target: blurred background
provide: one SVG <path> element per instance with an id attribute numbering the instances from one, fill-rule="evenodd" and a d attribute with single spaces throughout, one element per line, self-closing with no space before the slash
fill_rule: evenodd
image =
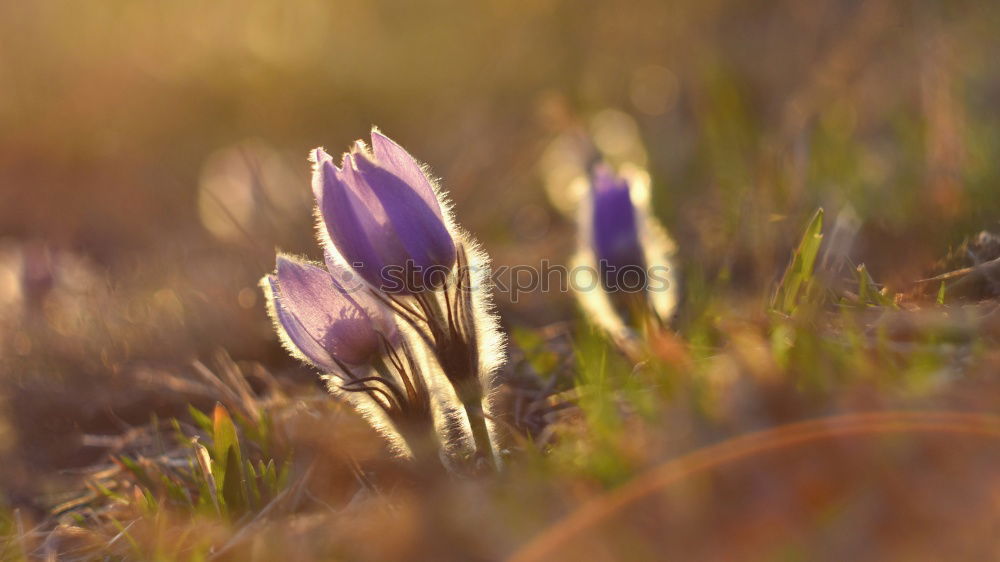
<path id="1" fill-rule="evenodd" d="M 600 2 L 588 0 L 443 0 L 142 2 L 111 0 L 100 2 L 0 2 L 0 378 L 0 477 L 11 502 L 45 490 L 68 469 L 92 463 L 103 451 L 80 444 L 83 436 L 182 412 L 189 397 L 173 395 L 157 381 L 156 369 L 178 369 L 223 349 L 241 361 L 255 361 L 307 384 L 314 378 L 286 357 L 271 330 L 256 283 L 272 267 L 275 248 L 320 258 L 314 242 L 307 151 L 320 144 L 335 154 L 376 125 L 430 166 L 453 197 L 457 215 L 498 264 L 535 264 L 542 258 L 564 263 L 575 246 L 573 216 L 560 201 L 560 147 L 576 134 L 588 133 L 603 152 L 643 163 L 653 178 L 653 208 L 677 240 L 686 280 L 723 279 L 733 294 L 762 295 L 780 273 L 805 221 L 816 206 L 855 214 L 862 229 L 850 254 L 890 287 L 905 286 L 969 234 L 996 228 L 1000 210 L 1000 4 L 980 1 L 729 0 Z M 505 326 L 533 328 L 574 317 L 575 306 L 569 296 L 528 294 L 516 305 L 498 296 Z"/>

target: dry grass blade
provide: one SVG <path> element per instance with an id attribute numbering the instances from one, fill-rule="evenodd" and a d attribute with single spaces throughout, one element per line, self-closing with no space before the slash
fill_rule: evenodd
<path id="1" fill-rule="evenodd" d="M 953 279 L 966 277 L 971 274 L 979 274 L 991 277 L 996 274 L 1000 274 L 1000 258 L 994 258 L 994 259 L 972 266 L 944 273 L 933 277 L 918 280 L 914 283 L 921 284 L 952 280 Z"/>
<path id="2" fill-rule="evenodd" d="M 810 442 L 844 436 L 889 433 L 944 433 L 967 434 L 1000 439 L 1000 415 L 949 412 L 890 412 L 854 414 L 804 421 L 737 437 L 693 452 L 665 463 L 636 478 L 628 484 L 588 503 L 523 546 L 510 558 L 510 562 L 529 562 L 557 559 L 562 547 L 595 528 L 604 521 L 651 494 L 690 476 L 740 459 Z"/>
<path id="3" fill-rule="evenodd" d="M 194 371 L 199 375 L 217 391 L 217 396 L 228 406 L 244 415 L 249 419 L 259 419 L 259 413 L 256 406 L 256 401 L 251 397 L 249 402 L 245 399 L 242 392 L 235 390 L 214 372 L 202 363 L 196 359 L 192 364 Z M 239 379 L 243 375 L 239 375 L 235 378 Z M 231 372 L 226 376 L 233 376 Z M 227 368 L 222 370 L 227 373 Z"/>

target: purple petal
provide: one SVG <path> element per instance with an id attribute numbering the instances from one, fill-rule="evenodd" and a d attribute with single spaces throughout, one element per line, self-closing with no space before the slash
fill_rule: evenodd
<path id="1" fill-rule="evenodd" d="M 270 274 L 267 278 L 268 284 L 268 297 L 273 307 L 273 312 L 276 316 L 275 320 L 279 323 L 281 328 L 287 336 L 288 342 L 296 347 L 298 351 L 310 361 L 325 372 L 333 372 L 337 370 L 337 365 L 330 355 L 305 329 L 302 325 L 287 309 L 281 299 L 276 278 Z"/>
<path id="2" fill-rule="evenodd" d="M 421 194 L 401 178 L 364 155 L 360 154 L 354 158 L 359 174 L 378 199 L 399 241 L 406 250 L 406 257 L 412 260 L 416 266 L 424 268 L 435 266 L 451 267 L 455 261 L 455 245 L 440 216 L 440 208 L 435 198 L 432 207 Z"/>
<path id="3" fill-rule="evenodd" d="M 375 331 L 375 327 L 368 313 L 338 287 L 330 273 L 324 269 L 310 264 L 297 261 L 279 255 L 277 269 L 278 286 L 283 304 L 291 315 L 300 322 L 305 331 L 323 347 L 331 356 L 346 363 L 357 365 L 365 363 L 378 351 L 379 338 Z"/>
<path id="4" fill-rule="evenodd" d="M 324 165 L 328 163 L 332 164 L 332 157 L 321 147 L 312 150 L 310 154 L 310 159 L 313 163 L 312 186 L 313 193 L 318 205 L 322 208 L 323 194 L 324 187 L 323 170 Z"/>
<path id="5" fill-rule="evenodd" d="M 408 153 L 385 136 L 373 130 L 371 150 L 359 139 L 343 157 L 342 168 L 337 168 L 326 153 L 318 149 L 312 154 L 315 163 L 313 184 L 320 211 L 332 244 L 351 266 L 369 283 L 390 292 L 407 292 L 435 286 L 443 280 L 455 262 L 455 245 L 444 223 L 441 207 L 430 182 L 418 164 Z"/>
<path id="6" fill-rule="evenodd" d="M 359 276 L 351 269 L 346 268 L 335 261 L 329 252 L 324 252 L 326 266 L 334 281 L 347 297 L 359 307 L 364 309 L 374 324 L 374 328 L 391 342 L 397 342 L 399 336 L 393 315 L 385 303 L 375 297 L 369 288 Z"/>
<path id="7" fill-rule="evenodd" d="M 355 267 L 366 280 L 376 286 L 380 285 L 381 273 L 391 257 L 402 255 L 403 251 L 388 224 L 388 220 L 378 201 L 360 178 L 348 156 L 343 170 L 339 170 L 330 162 L 323 163 L 318 171 L 323 185 L 319 208 L 328 233 L 333 244 L 349 264 L 361 264 Z"/>
<path id="8" fill-rule="evenodd" d="M 349 295 L 354 295 L 368 292 L 368 286 L 365 282 L 364 278 L 360 276 L 351 268 L 347 268 L 337 261 L 328 249 L 324 249 L 324 263 L 337 284 Z"/>
<path id="9" fill-rule="evenodd" d="M 442 218 L 440 204 L 435 194 L 431 184 L 423 170 L 416 160 L 404 149 L 386 136 L 373 129 L 371 133 L 372 149 L 378 164 L 398 177 L 420 195 L 427 205 L 431 209 L 437 214 L 438 218 Z"/>

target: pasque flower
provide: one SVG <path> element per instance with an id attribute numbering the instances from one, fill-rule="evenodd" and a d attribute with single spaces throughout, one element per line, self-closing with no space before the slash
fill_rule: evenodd
<path id="1" fill-rule="evenodd" d="M 364 287 L 352 282 L 350 272 L 329 260 L 326 268 L 284 255 L 278 255 L 276 274 L 267 276 L 261 281 L 269 302 L 268 308 L 285 345 L 291 353 L 322 370 L 332 392 L 343 396 L 352 403 L 392 440 L 408 449 L 410 454 L 423 460 L 436 458 L 437 440 L 432 436 L 435 430 L 427 385 L 416 369 L 416 363 L 408 346 L 402 340 L 389 310 Z"/>
<path id="2" fill-rule="evenodd" d="M 357 140 L 338 167 L 330 155 L 320 148 L 313 150 L 314 170 L 312 184 L 323 226 L 333 247 L 369 283 L 387 293 L 406 294 L 439 287 L 457 259 L 455 244 L 444 222 L 441 207 L 430 180 L 420 165 L 402 147 L 373 129 L 370 148 Z"/>
<path id="3" fill-rule="evenodd" d="M 315 149 L 312 154 L 314 164 L 313 187 L 322 223 L 323 242 L 377 290 L 373 293 L 414 329 L 434 358 L 464 408 L 478 455 L 492 463 L 493 454 L 484 405 L 499 346 L 487 290 L 472 291 L 473 279 L 488 269 L 485 257 L 475 249 L 475 244 L 451 222 L 427 173 L 411 155 L 387 137 L 373 129 L 370 147 L 359 139 L 343 157 L 339 167 L 323 149 Z"/>
<path id="4" fill-rule="evenodd" d="M 587 314 L 624 348 L 637 357 L 642 354 L 641 340 L 662 333 L 675 316 L 677 305 L 677 279 L 674 258 L 676 247 L 669 235 L 649 210 L 649 174 L 637 166 L 624 165 L 617 171 L 601 161 L 585 177 L 590 189 L 579 210 L 578 251 L 573 262 L 584 271 L 596 272 L 598 279 L 590 279 L 589 289 L 577 288 L 577 297 Z"/>
<path id="5" fill-rule="evenodd" d="M 503 361 L 503 339 L 498 330 L 488 290 L 488 260 L 472 240 L 455 225 L 437 188 L 420 164 L 396 143 L 373 129 L 370 146 L 357 140 L 338 165 L 321 147 L 312 151 L 313 172 L 312 187 L 317 203 L 320 242 L 325 248 L 326 267 L 279 255 L 276 273 L 261 281 L 269 302 L 269 310 L 283 341 L 292 354 L 322 369 L 333 393 L 351 402 L 394 442 L 403 441 L 414 457 L 437 459 L 436 449 L 442 442 L 463 448 L 473 444 L 475 457 L 495 464 L 486 400 L 494 374 Z M 426 439 L 437 431 L 438 438 Z"/>

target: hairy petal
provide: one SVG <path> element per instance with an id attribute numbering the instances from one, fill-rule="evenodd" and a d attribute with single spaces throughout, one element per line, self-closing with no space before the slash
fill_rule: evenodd
<path id="1" fill-rule="evenodd" d="M 439 202 L 430 181 L 417 161 L 404 149 L 386 136 L 373 129 L 371 133 L 372 148 L 375 158 L 379 165 L 399 178 L 413 189 L 425 202 L 430 209 L 442 220 L 442 214 Z"/>
<path id="2" fill-rule="evenodd" d="M 455 263 L 455 243 L 444 221 L 442 208 L 429 179 L 415 159 L 390 139 L 373 130 L 371 150 L 363 141 L 356 141 L 344 156 L 340 168 L 334 165 L 329 155 L 320 149 L 313 150 L 314 171 L 313 186 L 329 242 L 339 255 L 370 284 L 390 293 L 405 293 L 439 287 Z"/>
<path id="3" fill-rule="evenodd" d="M 332 357 L 349 364 L 356 365 L 364 364 L 378 351 L 379 341 L 374 324 L 365 309 L 339 287 L 329 272 L 322 268 L 284 256 L 278 256 L 277 283 L 283 305 L 309 335 L 319 343 Z"/>
<path id="4" fill-rule="evenodd" d="M 355 160 L 358 172 L 380 202 L 391 224 L 397 238 L 406 251 L 407 257 L 420 267 L 440 266 L 451 267 L 455 260 L 455 247 L 451 236 L 441 218 L 440 209 L 435 198 L 432 208 L 418 191 L 398 176 L 363 155 L 358 155 Z"/>
<path id="5" fill-rule="evenodd" d="M 324 165 L 328 163 L 332 165 L 333 159 L 322 147 L 317 147 L 310 152 L 310 160 L 313 164 L 313 169 L 311 181 L 311 185 L 313 193 L 318 205 L 322 209 L 323 194 L 324 188 Z"/>
<path id="6" fill-rule="evenodd" d="M 374 329 L 383 335 L 389 342 L 394 343 L 399 340 L 399 334 L 393 314 L 383 302 L 374 296 L 371 290 L 353 270 L 345 267 L 336 261 L 329 252 L 324 252 L 325 262 L 328 270 L 336 283 L 341 289 L 355 304 L 366 312 L 374 324 Z"/>
<path id="7" fill-rule="evenodd" d="M 293 354 L 300 355 L 325 372 L 334 372 L 338 369 L 336 363 L 324 347 L 310 335 L 298 319 L 287 310 L 282 301 L 275 276 L 269 275 L 267 279 L 267 285 L 264 289 L 271 304 L 269 311 L 286 337 L 282 339 L 287 346 L 294 346 Z"/>
<path id="8" fill-rule="evenodd" d="M 321 216 L 331 241 L 338 251 L 367 281 L 378 287 L 380 280 L 380 273 L 388 262 L 386 250 L 399 245 L 388 225 L 388 220 L 370 189 L 360 181 L 357 171 L 353 169 L 351 158 L 346 158 L 343 170 L 339 170 L 329 161 L 322 163 L 319 170 L 323 186 L 319 206 Z"/>

